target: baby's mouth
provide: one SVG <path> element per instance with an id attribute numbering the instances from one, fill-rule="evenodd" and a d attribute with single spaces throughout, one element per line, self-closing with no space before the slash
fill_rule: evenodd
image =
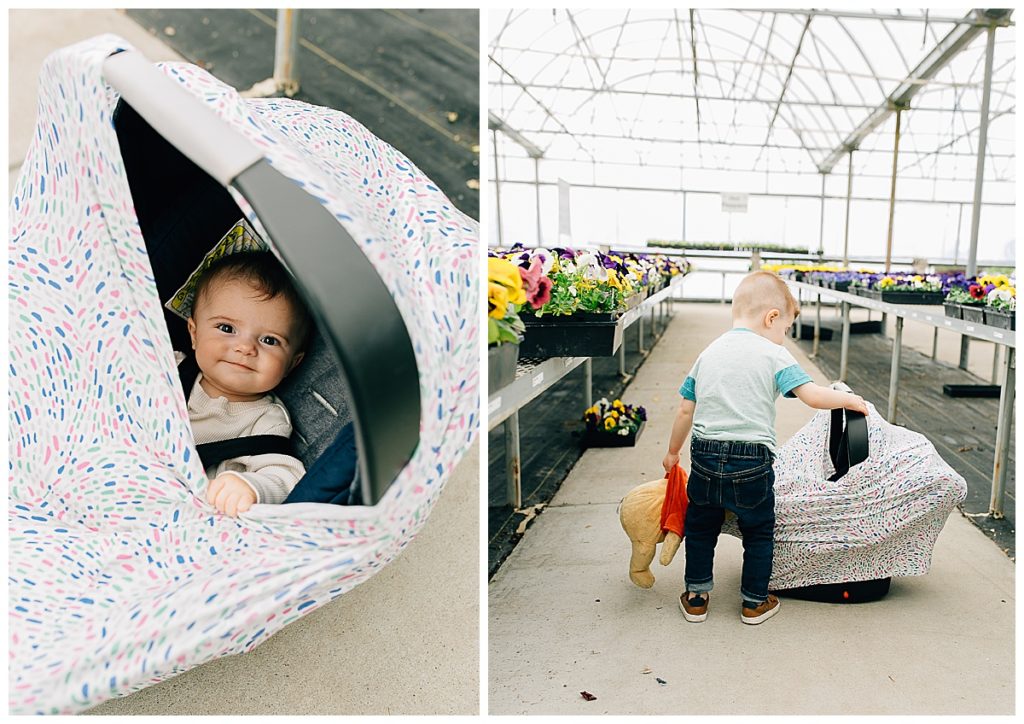
<path id="1" fill-rule="evenodd" d="M 246 365 L 239 363 L 227 360 L 225 362 L 232 366 L 250 371 L 254 370 Z"/>

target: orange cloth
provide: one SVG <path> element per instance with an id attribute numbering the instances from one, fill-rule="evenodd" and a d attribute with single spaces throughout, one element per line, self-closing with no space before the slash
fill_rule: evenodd
<path id="1" fill-rule="evenodd" d="M 671 531 L 682 537 L 684 532 L 685 515 L 688 502 L 686 491 L 687 473 L 677 464 L 668 475 L 665 496 L 661 512 L 661 531 Z"/>

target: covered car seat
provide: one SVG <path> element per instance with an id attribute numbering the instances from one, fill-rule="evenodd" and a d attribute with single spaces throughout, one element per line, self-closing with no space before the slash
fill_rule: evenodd
<path id="1" fill-rule="evenodd" d="M 109 34 L 51 54 L 42 69 L 37 129 L 10 204 L 9 291 L 10 351 L 9 626 L 9 693 L 11 714 L 76 712 L 175 675 L 210 659 L 251 649 L 288 623 L 363 582 L 396 556 L 421 527 L 450 473 L 474 439 L 478 428 L 478 229 L 407 158 L 344 113 L 286 99 L 246 100 L 204 71 L 189 64 L 164 64 L 154 94 L 183 90 L 191 107 L 212 112 L 228 130 L 211 141 L 214 146 L 243 141 L 236 163 L 254 148 L 243 169 L 259 169 L 246 180 L 204 166 L 195 186 L 153 186 L 136 168 L 147 160 L 176 175 L 169 151 L 153 143 L 152 158 L 136 155 L 119 92 L 106 79 L 107 59 L 131 46 Z M 295 276 L 318 324 L 320 354 L 286 389 L 302 456 L 310 468 L 349 418 L 356 426 L 366 505 L 257 505 L 235 519 L 216 513 L 205 501 L 207 481 L 194 446 L 159 287 L 176 248 L 187 261 L 243 216 L 262 233 Z M 349 339 L 377 345 L 366 330 L 392 338 L 398 317 L 418 376 L 406 403 L 392 395 L 377 406 L 373 395 L 393 360 L 377 358 L 371 375 L 362 349 L 343 349 Z M 294 209 L 311 197 L 319 215 L 314 236 L 294 238 Z M 368 284 L 330 285 L 330 279 L 350 279 L 339 266 L 361 261 Z M 189 236 L 207 220 L 218 233 L 199 242 Z M 372 284 L 378 283 L 401 317 L 391 316 Z M 310 400 L 320 419 L 306 419 L 301 398 Z M 415 407 L 410 440 L 402 416 Z M 362 254 L 356 257 L 339 247 L 347 238 Z M 195 148 L 169 138 L 187 156 Z"/>
<path id="2" fill-rule="evenodd" d="M 872 582 L 893 577 L 923 575 L 928 572 L 936 540 L 951 511 L 966 497 L 966 481 L 939 456 L 934 446 L 920 433 L 890 424 L 868 403 L 870 414 L 866 417 L 868 442 L 867 457 L 836 477 L 836 467 L 829 453 L 831 411 L 820 411 L 779 449 L 774 462 L 776 526 L 771 590 L 795 589 L 848 582 Z M 723 532 L 742 538 L 734 517 L 723 525 Z"/>

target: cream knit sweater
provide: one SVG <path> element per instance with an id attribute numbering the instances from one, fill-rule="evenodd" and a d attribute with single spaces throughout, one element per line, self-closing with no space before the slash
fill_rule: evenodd
<path id="1" fill-rule="evenodd" d="M 287 410 L 277 397 L 269 393 L 257 401 L 231 402 L 223 397 L 211 398 L 201 386 L 202 373 L 197 377 L 188 400 L 188 411 L 196 445 L 247 436 L 269 434 L 290 436 L 292 428 Z M 258 504 L 281 504 L 305 473 L 303 465 L 297 458 L 280 454 L 261 454 L 229 459 L 205 471 L 211 480 L 223 472 L 235 473 L 249 485 L 256 494 Z"/>

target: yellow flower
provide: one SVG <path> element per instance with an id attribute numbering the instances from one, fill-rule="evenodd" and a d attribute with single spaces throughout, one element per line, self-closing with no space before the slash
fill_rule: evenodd
<path id="1" fill-rule="evenodd" d="M 518 266 L 507 260 L 488 257 L 488 274 L 489 282 L 500 284 L 508 289 L 508 301 L 514 304 L 523 304 L 526 300 L 526 294 L 523 288 Z"/>
<path id="2" fill-rule="evenodd" d="M 607 269 L 607 281 L 609 285 L 617 289 L 622 290 L 622 285 L 617 274 L 616 270 L 612 269 Z"/>
<path id="3" fill-rule="evenodd" d="M 619 412 L 615 410 L 611 410 L 607 415 L 610 419 L 617 420 L 619 416 Z"/>
<path id="4" fill-rule="evenodd" d="M 507 288 L 500 284 L 491 281 L 488 285 L 489 316 L 496 319 L 503 319 L 507 314 L 509 299 L 509 293 Z"/>
<path id="5" fill-rule="evenodd" d="M 605 419 L 604 425 L 605 429 L 610 431 L 616 426 L 616 422 L 614 418 L 609 417 Z"/>
<path id="6" fill-rule="evenodd" d="M 620 399 L 617 399 L 612 402 L 612 407 L 620 410 L 624 410 L 624 405 Z"/>
<path id="7" fill-rule="evenodd" d="M 881 279 L 878 283 L 877 287 L 884 289 L 895 285 L 897 283 L 891 278 L 887 276 Z"/>

